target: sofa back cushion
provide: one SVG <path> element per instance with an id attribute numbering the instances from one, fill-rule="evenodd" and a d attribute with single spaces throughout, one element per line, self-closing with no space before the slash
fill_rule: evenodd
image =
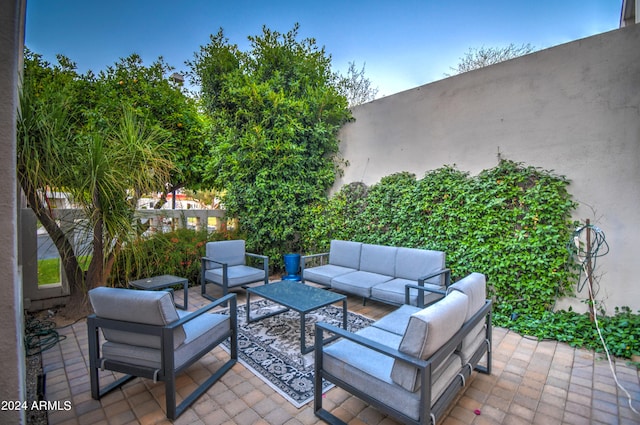
<path id="1" fill-rule="evenodd" d="M 360 270 L 363 271 L 380 274 L 392 277 L 395 276 L 395 261 L 398 248 L 380 245 L 364 244 L 363 243 L 360 264 Z"/>
<path id="2" fill-rule="evenodd" d="M 142 324 L 164 326 L 174 322 L 179 319 L 171 294 L 166 291 L 148 291 L 119 288 L 99 287 L 89 291 L 89 298 L 96 316 L 102 318 Z M 160 349 L 160 337 L 124 331 L 109 329 L 103 329 L 103 333 L 106 340 L 124 344 Z M 177 327 L 174 332 L 174 348 L 178 347 L 186 339 L 186 335 L 182 327 Z"/>
<path id="3" fill-rule="evenodd" d="M 467 295 L 469 300 L 465 323 L 486 304 L 486 278 L 484 274 L 478 273 L 472 273 L 449 287 L 448 293 L 459 291 Z M 481 321 L 465 335 L 458 350 L 463 363 L 470 363 L 477 351 L 486 340 L 486 323 Z"/>
<path id="4" fill-rule="evenodd" d="M 411 248 L 398 248 L 396 256 L 395 273 L 395 277 L 416 281 L 420 278 L 427 275 L 438 271 L 444 269 L 445 265 L 445 253 L 441 251 L 428 250 Z M 441 286 L 444 285 L 444 275 L 439 275 L 426 281 L 427 282 Z"/>
<path id="5" fill-rule="evenodd" d="M 426 360 L 445 344 L 460 328 L 463 324 L 468 306 L 468 297 L 460 291 L 453 291 L 443 299 L 411 315 L 407 328 L 400 343 L 399 351 L 416 358 Z M 391 371 L 391 379 L 397 384 L 409 391 L 414 392 L 420 388 L 420 378 L 418 369 L 400 360 L 396 360 Z"/>
<path id="6" fill-rule="evenodd" d="M 350 268 L 357 270 L 359 269 L 362 243 L 358 242 L 338 240 L 332 240 L 330 245 L 329 260 L 329 264 Z"/>
<path id="7" fill-rule="evenodd" d="M 469 320 L 473 315 L 485 305 L 486 299 L 486 277 L 484 274 L 473 272 L 450 286 L 447 291 L 450 295 L 453 291 L 458 291 L 464 293 L 469 299 L 468 308 L 465 317 L 465 322 Z"/>
<path id="8" fill-rule="evenodd" d="M 226 263 L 230 266 L 243 265 L 245 264 L 245 240 L 227 240 L 225 241 L 208 242 L 206 245 L 206 257 L 208 257 L 219 262 Z M 222 267 L 221 264 L 209 262 L 206 268 L 218 268 Z"/>

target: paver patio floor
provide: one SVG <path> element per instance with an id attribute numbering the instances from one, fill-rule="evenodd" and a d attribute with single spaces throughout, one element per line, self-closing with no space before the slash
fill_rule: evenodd
<path id="1" fill-rule="evenodd" d="M 502 328 L 493 328 L 493 368 L 491 376 L 474 372 L 441 424 L 445 425 L 522 424 L 640 424 L 640 416 L 631 409 L 627 396 L 616 383 L 606 356 L 586 350 L 575 349 L 563 343 L 530 339 Z M 71 409 L 48 412 L 49 425 L 170 424 L 164 413 L 164 384 L 138 378 L 97 401 L 91 398 L 88 370 L 88 349 L 86 323 L 82 320 L 58 331 L 67 338 L 42 354 L 43 369 L 46 376 L 46 399 L 50 401 L 70 402 Z M 237 365 L 176 420 L 175 424 L 308 424 L 323 423 L 314 416 L 312 401 L 298 410 L 241 364 Z M 396 423 L 365 403 L 338 388 L 327 391 L 324 406 L 349 424 L 392 424 Z M 630 393 L 632 406 L 640 411 L 640 373 L 623 359 L 613 359 L 612 367 L 620 384 Z M 178 379 L 178 391 L 187 390 L 208 371 L 207 366 L 228 355 L 217 347 Z M 395 308 L 373 301 L 363 306 L 360 297 L 348 297 L 348 309 L 376 320 Z M 200 296 L 200 287 L 191 287 L 189 291 L 189 310 L 193 311 L 208 302 Z M 182 291 L 176 291 L 176 302 L 182 302 Z M 240 303 L 244 302 L 244 291 L 238 293 Z"/>

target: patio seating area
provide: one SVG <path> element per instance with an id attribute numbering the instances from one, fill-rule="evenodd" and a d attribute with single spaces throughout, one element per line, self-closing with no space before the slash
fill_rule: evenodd
<path id="1" fill-rule="evenodd" d="M 486 424 L 638 424 L 640 417 L 630 409 L 627 395 L 617 386 L 605 356 L 553 341 L 539 341 L 521 336 L 503 328 L 493 328 L 493 363 L 491 375 L 473 373 L 470 380 L 441 422 L 445 425 Z M 46 375 L 45 397 L 49 401 L 70 402 L 71 410 L 48 411 L 48 424 L 172 424 L 166 417 L 164 383 L 138 378 L 98 400 L 91 399 L 89 372 L 89 352 L 86 320 L 58 330 L 65 337 L 56 346 L 42 353 L 43 370 Z M 322 423 L 314 414 L 312 401 L 298 410 L 244 366 L 237 364 L 172 423 L 181 424 L 308 424 Z M 388 424 L 396 423 L 338 387 L 326 392 L 323 406 L 347 423 Z M 188 395 L 196 385 L 206 379 L 229 355 L 217 347 L 176 379 L 177 393 L 182 397 Z M 631 395 L 633 406 L 636 410 L 640 407 L 640 375 L 637 369 L 622 359 L 615 359 L 613 366 L 619 382 Z M 362 306 L 361 297 L 348 297 L 349 310 L 374 319 L 380 318 L 397 307 L 372 301 Z M 194 311 L 210 302 L 200 295 L 200 288 L 190 288 L 189 311 Z M 183 291 L 178 289 L 175 293 L 175 302 L 180 304 L 183 299 Z M 238 291 L 238 303 L 246 302 L 245 291 Z"/>

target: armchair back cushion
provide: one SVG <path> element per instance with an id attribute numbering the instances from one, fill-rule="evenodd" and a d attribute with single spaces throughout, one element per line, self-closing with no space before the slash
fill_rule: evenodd
<path id="1" fill-rule="evenodd" d="M 329 260 L 329 264 L 354 269 L 359 269 L 361 254 L 361 249 L 362 243 L 358 242 L 338 240 L 332 240 L 330 245 Z"/>
<path id="2" fill-rule="evenodd" d="M 395 275 L 395 269 L 396 253 L 398 248 L 394 247 L 368 244 L 363 244 L 361 252 L 360 270 L 363 271 L 389 276 L 388 281 Z"/>
<path id="3" fill-rule="evenodd" d="M 245 253 L 245 240 L 228 240 L 226 241 L 207 242 L 206 247 L 206 257 L 208 257 L 219 262 L 228 264 L 228 266 L 245 265 L 246 260 Z M 222 267 L 221 264 L 209 262 L 206 268 L 218 268 Z"/>
<path id="4" fill-rule="evenodd" d="M 400 344 L 399 351 L 414 357 L 426 360 L 451 339 L 454 334 L 458 331 L 464 322 L 469 299 L 463 292 L 454 291 L 440 301 L 412 314 Z M 420 380 L 418 369 L 400 360 L 396 360 L 391 371 L 391 378 L 395 383 L 412 392 L 417 391 L 420 387 Z"/>
<path id="5" fill-rule="evenodd" d="M 130 290 L 119 288 L 99 287 L 89 291 L 90 302 L 96 315 L 102 318 L 151 325 L 163 326 L 180 320 L 170 293 L 165 291 L 154 291 Z M 131 345 L 160 349 L 160 337 L 110 329 L 103 329 L 104 336 L 107 341 Z M 181 327 L 177 327 L 174 331 L 174 349 L 183 343 L 186 338 L 185 330 Z"/>
<path id="6" fill-rule="evenodd" d="M 441 251 L 436 251 L 420 249 L 399 247 L 397 250 L 395 266 L 395 277 L 415 281 L 424 276 L 436 272 L 445 268 L 445 253 Z M 439 286 L 444 286 L 444 274 L 441 274 L 425 281 Z"/>

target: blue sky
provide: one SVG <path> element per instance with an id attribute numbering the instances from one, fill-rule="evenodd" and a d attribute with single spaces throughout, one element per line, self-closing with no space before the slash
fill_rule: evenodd
<path id="1" fill-rule="evenodd" d="M 187 69 L 184 63 L 222 27 L 226 36 L 243 50 L 248 48 L 247 36 L 260 34 L 263 25 L 280 32 L 287 32 L 298 21 L 301 37 L 311 37 L 331 55 L 334 70 L 345 73 L 351 61 L 359 68 L 366 64 L 365 74 L 379 90 L 378 97 L 388 95 L 444 78 L 470 48 L 493 47 L 529 43 L 539 50 L 618 28 L 622 0 L 386 0 L 291 0 L 254 1 L 248 0 L 113 0 L 105 1 L 83 0 L 28 0 L 25 41 L 28 47 L 53 62 L 59 52 L 77 63 L 79 72 L 99 71 L 132 53 L 138 53 L 148 65 L 160 56 L 179 71 Z"/>

